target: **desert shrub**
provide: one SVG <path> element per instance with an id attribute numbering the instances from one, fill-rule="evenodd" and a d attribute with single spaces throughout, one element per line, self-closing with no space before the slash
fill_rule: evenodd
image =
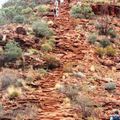
<path id="1" fill-rule="evenodd" d="M 25 17 L 21 15 L 17 15 L 13 18 L 13 22 L 22 24 L 23 23 L 25 22 Z"/>
<path id="2" fill-rule="evenodd" d="M 99 40 L 101 41 L 99 42 L 101 47 L 105 48 L 106 47 L 110 45 L 112 43 L 107 39 L 101 39 L 103 40 Z"/>
<path id="3" fill-rule="evenodd" d="M 107 48 L 106 46 L 106 55 L 111 56 L 115 56 L 116 52 L 116 51 L 112 46 L 108 46 Z"/>
<path id="4" fill-rule="evenodd" d="M 4 13 L 5 18 L 11 22 L 12 22 L 13 19 L 15 15 L 17 15 L 15 7 L 7 7 L 9 8 L 4 8 L 2 9 Z"/>
<path id="5" fill-rule="evenodd" d="M 53 47 L 55 47 L 55 39 L 53 38 L 51 38 L 46 41 L 46 42 Z"/>
<path id="6" fill-rule="evenodd" d="M 40 5 L 36 7 L 38 11 L 38 12 L 43 13 L 47 13 L 49 10 L 49 6 L 45 5 Z"/>
<path id="7" fill-rule="evenodd" d="M 3 106 L 0 102 L 0 113 L 2 111 L 3 107 Z"/>
<path id="8" fill-rule="evenodd" d="M 3 25 L 7 24 L 8 22 L 5 18 L 4 16 L 0 16 L 0 26 Z"/>
<path id="9" fill-rule="evenodd" d="M 22 6 L 21 8 L 21 6 L 15 7 L 17 6 L 9 6 L 11 7 L 3 8 L 2 8 L 0 12 L 1 12 L 2 16 L 3 16 L 5 21 L 12 22 L 13 22 L 14 17 L 20 15 L 21 15 Z M 0 14 L 0 16 L 1 16 L 1 15 Z"/>
<path id="10" fill-rule="evenodd" d="M 71 9 L 70 13 L 72 17 L 79 18 L 86 18 L 86 19 L 90 18 L 94 16 L 94 14 L 91 7 L 88 5 L 81 5 L 83 6 L 78 5 L 74 5 Z"/>
<path id="11" fill-rule="evenodd" d="M 116 31 L 112 28 L 113 27 L 109 25 L 107 21 L 103 20 L 103 22 L 99 22 L 95 25 L 97 30 L 98 30 L 100 36 L 101 35 L 107 35 L 108 37 L 108 34 L 111 38 L 115 38 L 117 36 Z"/>
<path id="12" fill-rule="evenodd" d="M 94 34 L 90 34 L 92 35 L 89 35 L 88 41 L 90 44 L 94 44 L 97 40 L 97 36 Z"/>
<path id="13" fill-rule="evenodd" d="M 60 61 L 54 56 L 50 55 L 46 55 L 44 56 L 45 62 L 44 64 L 45 68 L 50 69 L 52 69 L 60 67 Z"/>
<path id="14" fill-rule="evenodd" d="M 15 4 L 15 0 L 9 0 L 3 4 L 2 7 L 6 8 L 12 6 L 16 5 Z"/>
<path id="15" fill-rule="evenodd" d="M 38 4 L 47 4 L 51 2 L 51 0 L 38 0 L 40 1 L 36 0 L 35 1 L 35 3 Z"/>
<path id="16" fill-rule="evenodd" d="M 32 8 L 28 7 L 29 8 L 26 8 L 21 11 L 23 15 L 24 14 L 30 14 L 32 12 Z"/>
<path id="17" fill-rule="evenodd" d="M 116 84 L 113 82 L 109 82 L 105 84 L 105 90 L 112 91 L 110 90 L 115 90 L 116 88 Z"/>
<path id="18" fill-rule="evenodd" d="M 68 97 L 72 99 L 74 96 L 78 95 L 78 93 L 80 90 L 81 89 L 80 86 L 79 86 L 76 84 L 56 84 L 55 89 L 60 92 L 64 94 Z"/>
<path id="19" fill-rule="evenodd" d="M 38 69 L 39 73 L 43 76 L 47 74 L 47 71 L 45 69 L 41 68 L 42 69 Z"/>
<path id="20" fill-rule="evenodd" d="M 75 108 L 77 108 L 81 109 L 82 115 L 82 116 L 86 118 L 91 116 L 93 111 L 94 110 L 92 106 L 93 106 L 93 102 L 92 101 L 88 96 L 81 94 L 78 93 L 81 91 L 81 87 L 79 85 L 75 84 L 70 84 L 66 83 L 64 84 L 56 84 L 55 88 L 56 88 L 57 91 L 62 93 L 66 95 L 70 100 L 71 105 Z"/>
<path id="21" fill-rule="evenodd" d="M 33 31 L 37 37 L 49 37 L 53 35 L 53 33 L 52 29 L 50 29 L 47 23 L 40 21 L 38 22 L 34 22 L 32 26 Z"/>
<path id="22" fill-rule="evenodd" d="M 110 28 L 107 33 L 109 33 L 107 34 L 111 36 L 111 38 L 116 38 L 117 34 L 116 34 L 115 30 L 114 30 L 111 28 Z"/>
<path id="23" fill-rule="evenodd" d="M 9 99 L 11 99 L 11 100 L 16 98 L 16 97 L 20 96 L 22 91 L 21 92 L 21 88 L 17 88 L 13 86 L 10 86 L 7 90 Z"/>
<path id="24" fill-rule="evenodd" d="M 16 15 L 21 15 L 22 10 L 24 9 L 23 6 L 15 6 Z"/>
<path id="25" fill-rule="evenodd" d="M 48 51 L 46 52 L 52 51 L 53 48 L 52 47 L 49 43 L 44 43 L 46 44 L 42 44 L 41 49 L 44 51 Z"/>
<path id="26" fill-rule="evenodd" d="M 99 23 L 95 24 L 95 26 L 99 33 L 99 35 L 107 35 L 108 28 L 106 27 L 107 26 L 102 23 L 98 22 Z"/>
<path id="27" fill-rule="evenodd" d="M 12 41 L 13 42 L 8 42 L 5 47 L 5 53 L 4 53 L 8 60 L 9 61 L 19 58 L 22 56 L 22 50 L 16 42 Z"/>
<path id="28" fill-rule="evenodd" d="M 104 56 L 106 52 L 104 48 L 100 47 L 98 47 L 97 49 L 96 47 L 96 52 L 99 56 L 100 57 Z"/>
<path id="29" fill-rule="evenodd" d="M 8 69 L 7 70 L 3 70 L 0 74 L 0 90 L 4 90 L 10 86 L 11 85 L 15 85 L 17 82 L 18 77 L 16 72 Z"/>
<path id="30" fill-rule="evenodd" d="M 3 4 L 3 8 L 6 8 L 12 6 L 16 6 L 17 7 L 22 6 L 24 8 L 28 7 L 32 7 L 32 8 L 36 6 L 36 4 L 35 0 L 28 0 L 30 1 L 26 0 L 6 0 L 8 1 Z"/>

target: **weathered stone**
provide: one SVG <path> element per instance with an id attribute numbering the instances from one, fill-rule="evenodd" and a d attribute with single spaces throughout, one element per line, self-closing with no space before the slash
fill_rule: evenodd
<path id="1" fill-rule="evenodd" d="M 26 35 L 27 33 L 25 29 L 26 28 L 21 27 L 17 27 L 15 32 L 18 34 Z"/>
<path id="2" fill-rule="evenodd" d="M 120 70 L 120 63 L 116 65 L 116 70 Z"/>
<path id="3" fill-rule="evenodd" d="M 81 72 L 73 72 L 73 74 L 75 77 L 84 78 L 87 76 L 83 73 Z"/>

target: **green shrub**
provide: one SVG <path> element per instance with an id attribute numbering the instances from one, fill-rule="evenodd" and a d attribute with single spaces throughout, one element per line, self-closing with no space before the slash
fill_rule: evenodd
<path id="1" fill-rule="evenodd" d="M 25 17 L 21 15 L 18 15 L 14 17 L 13 22 L 22 24 L 23 23 L 25 22 Z"/>
<path id="2" fill-rule="evenodd" d="M 90 34 L 92 35 L 89 35 L 88 41 L 90 44 L 94 44 L 97 40 L 97 36 L 94 34 Z"/>
<path id="3" fill-rule="evenodd" d="M 110 45 L 112 43 L 107 39 L 101 39 L 103 40 L 99 40 L 101 41 L 99 42 L 101 47 L 105 48 L 106 47 Z"/>
<path id="4" fill-rule="evenodd" d="M 4 13 L 5 18 L 11 22 L 12 22 L 12 21 L 15 15 L 16 16 L 17 15 L 15 7 L 10 7 L 2 9 Z"/>
<path id="5" fill-rule="evenodd" d="M 41 49 L 44 51 L 48 51 L 46 52 L 52 51 L 52 46 L 48 43 L 44 43 L 46 44 L 42 44 Z"/>
<path id="6" fill-rule="evenodd" d="M 23 9 L 23 6 L 15 6 L 16 14 L 18 15 L 19 14 L 20 16 Z"/>
<path id="7" fill-rule="evenodd" d="M 60 61 L 54 56 L 50 55 L 46 55 L 45 57 L 44 55 L 45 62 L 44 66 L 46 67 L 44 68 L 51 69 L 52 69 L 60 67 Z"/>
<path id="8" fill-rule="evenodd" d="M 108 30 L 108 35 L 112 36 L 110 37 L 112 38 L 116 38 L 117 34 L 116 34 L 115 30 L 113 30 L 112 28 Z"/>
<path id="9" fill-rule="evenodd" d="M 116 88 L 116 84 L 113 82 L 108 82 L 110 83 L 106 83 L 105 86 L 105 90 L 112 91 L 110 90 L 115 90 Z"/>
<path id="10" fill-rule="evenodd" d="M 107 35 L 108 28 L 102 23 L 98 22 L 100 23 L 95 24 L 95 26 L 99 33 L 99 35 Z"/>
<path id="11" fill-rule="evenodd" d="M 108 46 L 107 48 L 106 46 L 106 55 L 111 56 L 115 56 L 116 52 L 116 51 L 112 46 Z"/>
<path id="12" fill-rule="evenodd" d="M 38 69 L 37 71 L 40 75 L 42 77 L 46 75 L 47 75 L 47 71 L 46 70 L 41 68 L 42 69 Z"/>
<path id="13" fill-rule="evenodd" d="M 86 18 L 86 19 L 90 18 L 94 16 L 94 14 L 91 7 L 88 5 L 81 5 L 83 6 L 78 5 L 74 5 L 71 9 L 70 13 L 72 17 L 79 18 Z"/>
<path id="14" fill-rule="evenodd" d="M 6 17 L 0 16 L 0 25 L 4 25 L 8 23 L 8 21 L 4 18 Z"/>
<path id="15" fill-rule="evenodd" d="M 40 21 L 42 22 L 34 22 L 32 26 L 33 31 L 37 37 L 49 37 L 53 35 L 53 31 L 49 28 L 47 23 Z"/>
<path id="16" fill-rule="evenodd" d="M 28 8 L 22 10 L 22 14 L 30 14 L 32 12 L 32 8 L 28 7 Z"/>
<path id="17" fill-rule="evenodd" d="M 13 42 L 8 42 L 5 47 L 5 53 L 4 53 L 8 60 L 13 60 L 21 57 L 22 55 L 22 50 L 18 45 L 17 43 L 12 41 Z"/>
<path id="18" fill-rule="evenodd" d="M 55 39 L 51 38 L 45 42 L 47 42 L 47 43 L 53 47 L 55 47 Z"/>
<path id="19" fill-rule="evenodd" d="M 95 25 L 96 26 L 96 30 L 97 28 L 99 33 L 101 35 L 108 35 L 112 38 L 115 38 L 117 35 L 114 29 L 110 26 L 109 25 L 107 22 L 103 21 L 103 23 L 100 23 L 100 22 Z"/>
<path id="20" fill-rule="evenodd" d="M 43 13 L 47 13 L 49 11 L 49 7 L 46 5 L 40 5 L 36 7 L 38 11 L 39 12 Z"/>

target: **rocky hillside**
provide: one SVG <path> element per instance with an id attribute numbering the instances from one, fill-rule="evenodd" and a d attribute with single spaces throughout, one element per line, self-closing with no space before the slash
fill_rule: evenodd
<path id="1" fill-rule="evenodd" d="M 78 3 L 74 0 L 69 3 L 66 1 L 60 5 L 60 13 L 58 17 L 54 17 L 54 4 L 48 0 L 44 1 L 44 4 L 40 1 L 31 0 L 31 2 L 22 0 L 17 2 L 13 0 L 6 3 L 0 11 L 0 18 L 1 16 L 0 25 L 0 71 L 0 120 L 108 120 L 114 109 L 120 109 L 120 36 L 120 21 L 119 16 L 120 8 L 118 4 L 102 3 L 96 3 L 92 4 L 89 2 L 82 2 L 82 4 Z"/>

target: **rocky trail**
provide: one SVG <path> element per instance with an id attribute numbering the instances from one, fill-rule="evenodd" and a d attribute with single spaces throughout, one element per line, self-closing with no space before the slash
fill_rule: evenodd
<path id="1" fill-rule="evenodd" d="M 54 24 L 52 26 L 55 32 L 55 47 L 52 53 L 54 55 L 58 58 L 59 58 L 61 63 L 61 67 L 53 70 L 49 72 L 47 76 L 46 76 L 40 80 L 37 80 L 34 82 L 35 90 L 33 91 L 26 90 L 23 96 L 19 97 L 12 101 L 6 100 L 6 98 L 2 98 L 2 94 L 0 94 L 0 97 L 2 102 L 5 107 L 6 112 L 5 114 L 9 117 L 4 117 L 4 118 L 0 120 L 15 120 L 13 114 L 8 110 L 12 109 L 14 112 L 15 116 L 20 114 L 21 117 L 24 111 L 26 115 L 26 119 L 23 120 L 58 120 L 80 120 L 82 119 L 78 118 L 77 114 L 74 109 L 72 109 L 68 102 L 66 100 L 66 96 L 61 93 L 57 92 L 55 88 L 56 84 L 61 82 L 70 83 L 86 84 L 90 85 L 91 90 L 93 86 L 93 88 L 92 92 L 88 92 L 91 96 L 94 101 L 101 106 L 102 111 L 99 116 L 99 120 L 108 120 L 111 113 L 112 109 L 120 108 L 120 82 L 119 84 L 120 76 L 120 72 L 115 72 L 107 67 L 102 66 L 99 62 L 94 51 L 94 47 L 90 45 L 89 44 L 86 40 L 86 34 L 90 31 L 94 31 L 94 27 L 88 23 L 92 22 L 90 21 L 94 22 L 94 20 L 78 19 L 71 18 L 69 13 L 70 9 L 70 8 L 67 3 L 65 3 L 61 5 L 59 17 L 48 16 L 49 21 L 53 21 Z M 81 66 L 77 68 L 76 66 L 75 71 L 80 71 L 84 72 L 87 77 L 83 79 L 76 78 L 72 78 L 67 74 L 64 73 L 64 65 L 68 63 L 69 63 L 75 62 L 75 66 L 76 65 L 80 62 Z M 108 76 L 112 76 L 116 81 L 117 85 L 117 89 L 114 91 L 110 93 L 106 92 L 103 87 L 106 82 L 107 84 L 107 79 L 103 79 L 107 77 Z M 25 46 L 30 46 L 31 44 L 33 48 L 40 48 L 34 40 L 29 41 L 29 36 L 20 36 L 21 38 L 23 37 L 25 41 L 19 40 L 17 40 L 25 44 Z M 26 104 L 36 105 L 35 106 L 35 108 L 29 108 L 33 110 L 26 109 Z M 90 71 L 90 69 L 92 65 L 96 65 L 96 71 Z M 17 35 L 15 34 L 11 32 L 9 34 L 8 32 L 10 38 L 14 34 L 14 39 Z M 27 118 L 28 116 L 32 116 L 31 119 Z M 77 30 L 76 26 L 78 26 L 80 30 Z M 94 82 L 93 79 L 96 77 L 97 78 Z M 18 115 L 18 120 L 21 120 Z M 102 77 L 98 77 L 99 74 Z M 8 119 L 12 117 L 14 118 L 12 119 Z M 25 70 L 24 72 L 21 74 L 24 74 Z"/>

